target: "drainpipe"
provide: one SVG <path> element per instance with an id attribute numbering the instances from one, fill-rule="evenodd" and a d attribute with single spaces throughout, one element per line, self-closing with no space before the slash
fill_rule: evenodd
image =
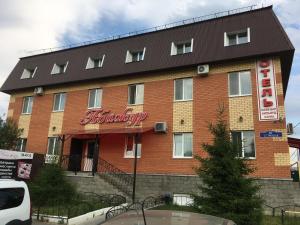
<path id="1" fill-rule="evenodd" d="M 132 203 L 136 202 L 135 201 L 136 184 L 136 179 L 137 163 L 137 155 L 138 147 L 138 143 L 140 143 L 140 136 L 137 132 L 135 135 L 135 147 L 134 162 L 134 171 L 133 176 L 134 174 L 133 179 L 133 188 L 132 199 Z"/>
<path id="2" fill-rule="evenodd" d="M 61 140 L 61 147 L 59 159 L 59 166 L 62 167 L 62 160 L 64 148 L 65 139 L 65 135 L 62 135 Z"/>
<path id="3" fill-rule="evenodd" d="M 94 175 L 97 171 L 98 162 L 99 152 L 99 136 L 100 135 L 96 134 L 95 141 L 95 143 L 93 155 L 93 161 L 92 174 L 94 177 Z"/>

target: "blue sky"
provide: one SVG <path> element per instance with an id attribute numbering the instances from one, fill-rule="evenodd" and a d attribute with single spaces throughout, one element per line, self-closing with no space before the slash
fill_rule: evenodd
<path id="1" fill-rule="evenodd" d="M 0 49 L 0 85 L 3 83 L 17 62 L 19 57 L 25 56 L 27 51 L 60 46 L 71 43 L 75 43 L 128 32 L 172 22 L 193 17 L 196 17 L 216 12 L 252 5 L 256 5 L 260 6 L 273 4 L 274 11 L 283 25 L 296 49 L 291 75 L 285 101 L 287 121 L 295 124 L 300 122 L 300 21 L 299 13 L 300 11 L 300 0 L 255 0 L 251 1 L 245 0 L 228 0 L 224 1 L 214 0 L 138 0 L 112 0 L 108 1 L 100 0 L 53 0 L 49 1 L 31 0 L 22 1 L 16 0 L 4 1 L 0 0 L 0 7 L 2 11 L 0 15 L 0 34 L 1 38 Z M 9 96 L 0 92 L 0 115 L 6 114 Z M 300 124 L 295 130 L 295 136 L 300 137 Z"/>

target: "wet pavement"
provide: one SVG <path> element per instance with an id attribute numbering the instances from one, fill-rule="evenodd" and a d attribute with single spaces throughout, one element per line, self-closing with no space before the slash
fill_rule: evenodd
<path id="1" fill-rule="evenodd" d="M 144 212 L 147 225 L 204 225 L 234 225 L 233 222 L 225 219 L 207 215 L 195 213 L 187 212 L 174 211 L 164 210 L 148 210 Z M 130 225 L 134 224 L 141 225 L 145 225 L 144 220 L 142 214 L 134 211 L 131 211 L 116 217 L 102 224 L 105 225 Z"/>

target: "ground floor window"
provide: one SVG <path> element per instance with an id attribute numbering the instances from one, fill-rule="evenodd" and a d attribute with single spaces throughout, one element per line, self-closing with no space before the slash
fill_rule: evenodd
<path id="1" fill-rule="evenodd" d="M 125 138 L 125 153 L 124 157 L 127 158 L 134 158 L 135 154 L 136 144 L 135 136 L 133 135 L 127 135 Z M 141 143 L 138 143 L 137 146 L 137 157 L 140 158 L 141 156 Z"/>
<path id="2" fill-rule="evenodd" d="M 173 153 L 173 157 L 176 158 L 190 158 L 192 157 L 193 147 L 193 134 L 191 133 L 176 133 L 174 134 Z"/>
<path id="3" fill-rule="evenodd" d="M 255 153 L 255 140 L 254 135 L 255 137 L 254 131 L 232 131 L 231 133 L 234 146 L 238 148 L 238 156 L 240 157 L 251 158 L 255 158 L 256 154 Z"/>
<path id="4" fill-rule="evenodd" d="M 50 155 L 59 155 L 60 149 L 60 141 L 58 137 L 49 137 L 48 140 L 48 149 L 47 154 Z"/>
<path id="5" fill-rule="evenodd" d="M 16 150 L 18 151 L 25 152 L 27 141 L 27 139 L 25 138 L 20 138 L 17 143 Z"/>

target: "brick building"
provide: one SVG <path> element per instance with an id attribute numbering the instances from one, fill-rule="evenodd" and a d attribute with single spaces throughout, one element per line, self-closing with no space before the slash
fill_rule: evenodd
<path id="1" fill-rule="evenodd" d="M 90 171 L 100 158 L 128 173 L 132 173 L 135 149 L 137 149 L 137 170 L 138 174 L 194 175 L 193 166 L 198 165 L 193 154 L 204 155 L 201 144 L 206 142 L 211 143 L 212 137 L 207 128 L 207 122 L 215 122 L 218 105 L 224 104 L 226 117 L 235 142 L 241 143 L 240 156 L 249 158 L 257 169 L 253 176 L 264 178 L 290 178 L 289 150 L 287 141 L 284 99 L 287 88 L 294 51 L 293 46 L 270 6 L 260 9 L 232 12 L 215 18 L 211 18 L 169 28 L 67 49 L 60 50 L 21 58 L 0 90 L 11 95 L 7 116 L 14 119 L 23 130 L 22 138 L 19 146 L 20 150 L 51 155 L 80 155 L 79 166 L 82 171 Z M 158 132 L 153 129 L 158 122 L 157 128 L 164 132 Z"/>

